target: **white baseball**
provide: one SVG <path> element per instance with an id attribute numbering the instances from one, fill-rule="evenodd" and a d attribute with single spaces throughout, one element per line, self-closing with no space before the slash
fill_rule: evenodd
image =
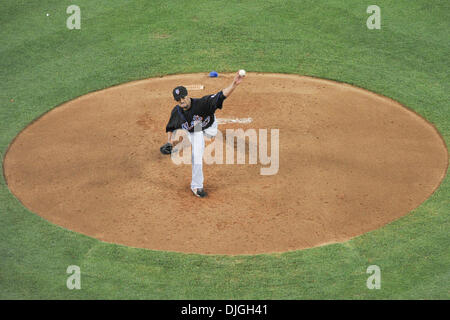
<path id="1" fill-rule="evenodd" d="M 246 73 L 246 71 L 242 69 L 240 71 L 239 69 L 239 74 L 241 77 L 245 77 Z"/>

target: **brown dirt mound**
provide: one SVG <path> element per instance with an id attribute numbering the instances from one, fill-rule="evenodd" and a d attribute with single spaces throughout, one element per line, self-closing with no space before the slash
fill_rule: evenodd
<path id="1" fill-rule="evenodd" d="M 167 76 L 129 83 L 86 95 L 57 107 L 40 118 L 21 132 L 11 145 L 4 161 L 5 176 L 11 192 L 28 208 L 53 223 L 104 241 L 151 249 L 184 252 L 224 254 L 250 254 L 296 250 L 346 240 L 382 226 L 410 212 L 431 195 L 444 177 L 448 162 L 448 154 L 443 140 L 432 125 L 395 101 L 352 86 L 313 78 L 290 75 L 249 73 L 245 80 L 215 115 L 219 118 L 252 118 L 254 122 L 243 124 L 223 124 L 218 127 L 224 133 L 226 128 L 278 128 L 280 133 L 280 160 L 278 174 L 270 176 L 259 175 L 261 164 L 219 165 L 205 165 L 205 188 L 210 193 L 207 199 L 198 199 L 189 191 L 190 165 L 176 165 L 158 151 L 166 139 L 165 126 L 174 103 L 171 94 L 172 88 L 178 85 L 204 84 L 205 90 L 191 92 L 191 96 L 198 97 L 220 90 L 231 82 L 232 75 L 225 74 L 216 79 L 196 74 Z"/>

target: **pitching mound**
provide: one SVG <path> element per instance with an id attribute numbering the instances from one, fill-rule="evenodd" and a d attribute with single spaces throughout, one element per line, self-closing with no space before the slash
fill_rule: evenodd
<path id="1" fill-rule="evenodd" d="M 247 156 L 245 164 L 212 164 L 204 166 L 205 186 L 210 196 L 204 200 L 194 197 L 190 190 L 191 166 L 187 164 L 175 165 L 169 156 L 160 155 L 159 148 L 166 140 L 165 126 L 173 106 L 172 89 L 178 85 L 200 85 L 189 93 L 194 97 L 214 93 L 231 83 L 233 75 L 227 74 L 214 78 L 196 74 L 168 76 L 129 83 L 86 95 L 57 107 L 34 122 L 19 134 L 10 147 L 4 161 L 5 176 L 11 192 L 29 209 L 51 222 L 104 241 L 149 249 L 218 254 L 250 254 L 296 250 L 346 240 L 382 226 L 410 212 L 431 195 L 441 182 L 447 169 L 448 155 L 444 142 L 432 125 L 397 102 L 361 89 L 335 82 L 292 75 L 250 73 L 215 116 L 223 120 L 218 128 L 225 134 L 225 129 L 267 129 L 269 146 L 271 129 L 279 129 L 279 168 L 275 175 L 261 175 L 261 169 L 270 166 L 259 162 L 250 164 Z M 231 119 L 252 119 L 237 124 Z"/>

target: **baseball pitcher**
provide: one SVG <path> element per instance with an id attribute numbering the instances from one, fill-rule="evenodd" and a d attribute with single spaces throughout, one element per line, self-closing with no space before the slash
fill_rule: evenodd
<path id="1" fill-rule="evenodd" d="M 166 127 L 166 131 L 168 135 L 168 142 L 161 147 L 160 149 L 163 154 L 171 154 L 174 150 L 172 142 L 172 135 L 175 130 L 182 129 L 187 131 L 187 135 L 192 147 L 192 171 L 191 190 L 195 196 L 203 198 L 208 195 L 204 190 L 203 183 L 204 179 L 202 166 L 203 162 L 203 154 L 205 146 L 204 134 L 211 138 L 216 136 L 217 132 L 217 122 L 215 118 L 215 113 L 217 109 L 222 109 L 222 105 L 224 100 L 229 97 L 236 87 L 242 82 L 243 78 L 238 72 L 229 86 L 215 94 L 203 96 L 202 98 L 192 98 L 188 96 L 187 88 L 180 86 L 173 89 L 173 97 L 178 103 L 172 110 L 170 118 Z"/>

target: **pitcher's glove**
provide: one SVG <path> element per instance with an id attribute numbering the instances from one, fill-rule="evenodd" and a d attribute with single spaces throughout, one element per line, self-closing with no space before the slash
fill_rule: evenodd
<path id="1" fill-rule="evenodd" d="M 162 146 L 161 146 L 160 150 L 162 154 L 167 155 L 171 154 L 173 150 L 173 146 L 172 144 L 168 142 L 169 143 L 167 143 Z"/>

